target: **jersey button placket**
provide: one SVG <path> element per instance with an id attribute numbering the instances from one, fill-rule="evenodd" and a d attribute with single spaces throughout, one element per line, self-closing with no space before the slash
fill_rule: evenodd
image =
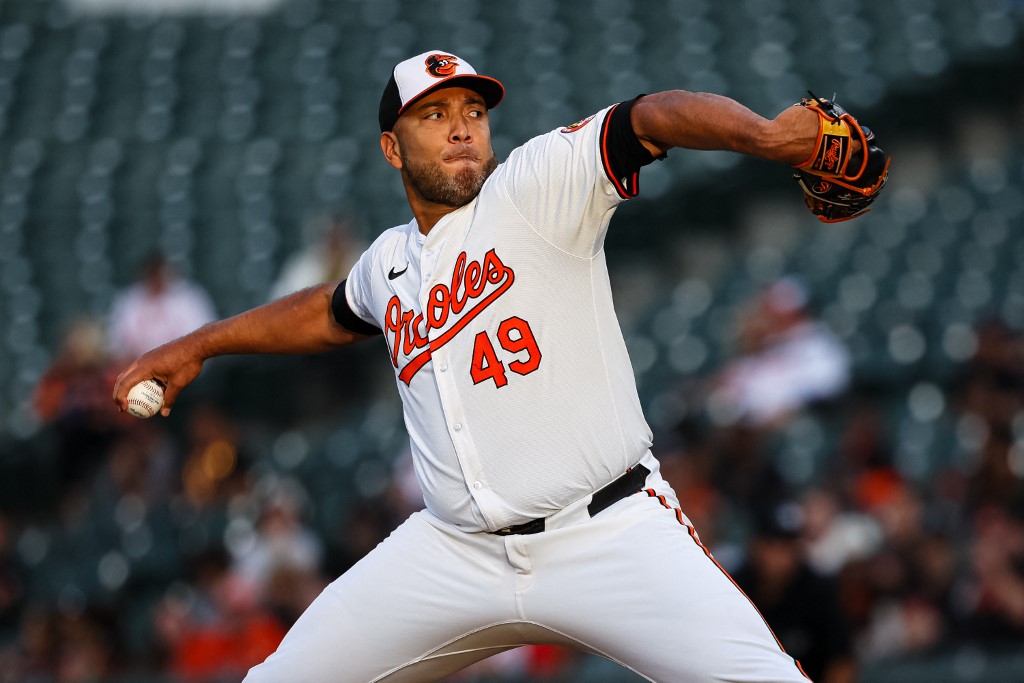
<path id="1" fill-rule="evenodd" d="M 451 367 L 448 349 L 441 347 L 432 353 L 432 364 L 434 368 L 435 385 L 448 423 L 449 434 L 461 466 L 464 479 L 481 513 L 489 524 L 496 511 L 492 493 L 484 484 L 481 467 L 469 429 L 465 422 L 457 386 L 457 372 Z M 421 277 L 420 284 L 421 302 L 424 311 L 428 308 L 432 279 L 436 271 L 447 285 L 447 277 L 437 270 L 443 243 L 436 240 L 433 232 L 428 236 L 419 255 Z M 427 333 L 431 341 L 443 334 L 444 329 L 432 329 Z M 442 232 L 437 235 L 443 239 Z"/>
<path id="2" fill-rule="evenodd" d="M 449 432 L 463 471 L 464 480 L 471 488 L 471 493 L 480 511 L 489 522 L 495 512 L 492 498 L 488 495 L 489 491 L 483 482 L 482 470 L 471 439 L 465 424 L 461 417 L 456 417 L 449 422 Z M 439 390 L 444 383 L 438 382 Z M 482 499 L 480 494 L 484 494 Z"/>
<path id="3" fill-rule="evenodd" d="M 474 494 L 483 491 L 485 487 L 482 481 L 480 464 L 477 458 L 473 442 L 466 425 L 458 391 L 456 387 L 456 378 L 453 372 L 449 372 L 450 364 L 446 348 L 440 348 L 433 354 L 432 364 L 435 369 L 434 375 L 435 383 L 448 426 L 449 434 L 462 468 L 466 483 Z M 440 335 L 440 331 L 432 330 L 430 335 L 432 339 Z M 481 510 L 488 517 L 487 511 Z"/>

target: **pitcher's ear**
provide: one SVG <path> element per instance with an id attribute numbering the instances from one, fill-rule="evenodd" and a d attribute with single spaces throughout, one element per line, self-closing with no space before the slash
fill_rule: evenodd
<path id="1" fill-rule="evenodd" d="M 380 142 L 381 150 L 389 164 L 398 170 L 403 167 L 400 150 L 400 144 L 397 136 L 393 131 L 388 131 L 381 134 Z"/>

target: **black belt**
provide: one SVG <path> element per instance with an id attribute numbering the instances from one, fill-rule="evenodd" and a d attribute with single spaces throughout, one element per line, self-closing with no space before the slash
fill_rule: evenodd
<path id="1" fill-rule="evenodd" d="M 589 515 L 593 517 L 616 502 L 641 490 L 650 471 L 644 465 L 636 465 L 623 475 L 593 494 L 592 500 L 587 508 Z M 490 532 L 498 536 L 536 534 L 544 531 L 546 518 L 540 518 L 516 525 Z"/>

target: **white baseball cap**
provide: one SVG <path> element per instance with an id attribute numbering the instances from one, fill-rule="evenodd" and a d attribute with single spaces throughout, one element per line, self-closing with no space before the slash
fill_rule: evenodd
<path id="1" fill-rule="evenodd" d="M 396 65 L 381 98 L 378 116 L 381 132 L 390 131 L 399 117 L 408 107 L 428 93 L 443 87 L 463 87 L 471 89 L 483 96 L 486 105 L 489 109 L 495 107 L 504 97 L 504 87 L 499 81 L 491 77 L 478 74 L 468 62 L 448 52 L 433 49 L 403 61 Z"/>

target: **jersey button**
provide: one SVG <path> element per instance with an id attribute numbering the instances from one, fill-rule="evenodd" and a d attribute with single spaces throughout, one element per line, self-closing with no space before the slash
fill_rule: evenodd
<path id="1" fill-rule="evenodd" d="M 454 431 L 459 432 L 457 431 L 461 431 L 462 427 L 461 423 L 455 423 L 453 426 Z"/>
<path id="2" fill-rule="evenodd" d="M 474 489 L 479 490 L 483 488 L 483 486 L 482 482 L 478 481 L 474 481 L 472 485 Z"/>
<path id="3" fill-rule="evenodd" d="M 448 367 L 446 364 L 442 364 L 439 369 L 440 369 L 441 372 L 446 372 L 448 368 Z"/>

